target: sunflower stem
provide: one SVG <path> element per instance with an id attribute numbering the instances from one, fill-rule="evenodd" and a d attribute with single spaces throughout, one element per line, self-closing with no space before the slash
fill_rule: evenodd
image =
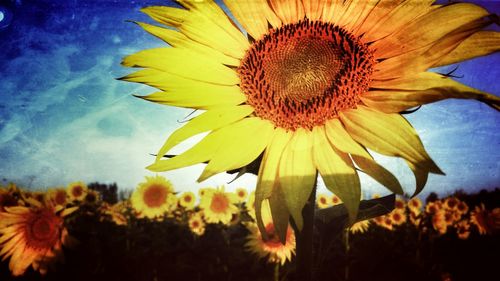
<path id="1" fill-rule="evenodd" d="M 293 224 L 296 235 L 296 272 L 297 276 L 296 280 L 307 281 L 313 280 L 313 270 L 312 272 L 313 264 L 313 239 L 314 217 L 315 206 L 316 188 L 317 182 L 315 181 L 313 190 L 312 191 L 307 202 L 302 211 L 304 221 L 302 230 L 300 232 Z"/>
<path id="2" fill-rule="evenodd" d="M 275 263 L 274 272 L 274 281 L 279 281 L 280 271 L 280 263 L 276 262 L 278 263 Z"/>

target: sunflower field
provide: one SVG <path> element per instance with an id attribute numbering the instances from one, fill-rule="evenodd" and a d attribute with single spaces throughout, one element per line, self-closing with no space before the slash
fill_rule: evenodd
<path id="1" fill-rule="evenodd" d="M 201 189 L 198 194 L 187 192 L 178 193 L 168 180 L 160 176 L 147 177 L 132 193 L 119 192 L 116 185 L 76 182 L 65 187 L 38 191 L 27 190 L 11 184 L 0 189 L 0 254 L 3 258 L 0 267 L 0 280 L 296 280 L 294 263 L 295 245 L 294 231 L 289 226 L 285 245 L 281 243 L 275 232 L 268 205 L 264 205 L 262 214 L 268 238 L 264 240 L 255 222 L 254 195 L 243 188 L 228 193 L 223 187 Z M 431 193 L 423 203 L 418 197 L 408 200 L 402 197 L 395 198 L 393 210 L 372 219 L 360 221 L 348 227 L 340 223 L 328 224 L 316 223 L 314 235 L 314 277 L 320 280 L 482 280 L 494 273 L 500 245 L 500 189 L 490 192 L 483 191 L 477 194 L 466 194 L 462 192 L 443 198 Z M 336 195 L 317 194 L 315 212 L 345 207 Z"/>

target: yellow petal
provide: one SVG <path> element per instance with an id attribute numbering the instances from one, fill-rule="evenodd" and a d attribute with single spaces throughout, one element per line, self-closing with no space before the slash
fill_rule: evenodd
<path id="1" fill-rule="evenodd" d="M 304 18 L 305 14 L 303 5 L 300 0 L 268 0 L 271 6 L 275 13 L 281 20 L 283 24 L 287 24 L 296 23 Z"/>
<path id="2" fill-rule="evenodd" d="M 269 199 L 269 203 L 271 210 L 275 230 L 279 237 L 281 242 L 284 244 L 286 241 L 286 237 L 288 230 L 288 226 L 290 214 L 287 208 L 287 205 L 285 200 L 285 196 L 283 193 L 281 186 L 277 185 L 279 186 L 275 187 L 271 196 Z"/>
<path id="3" fill-rule="evenodd" d="M 255 206 L 257 222 L 260 229 L 263 230 L 264 226 L 261 219 L 260 208 L 263 200 L 271 197 L 275 189 L 280 188 L 279 185 L 278 175 L 279 165 L 284 149 L 289 142 L 292 136 L 292 134 L 279 127 L 274 130 L 273 137 L 264 154 L 259 169 L 255 194 Z M 272 205 L 277 199 L 275 198 L 271 204 Z"/>
<path id="4" fill-rule="evenodd" d="M 241 104 L 246 101 L 246 97 L 237 86 L 227 86 L 213 85 L 206 83 L 197 83 L 193 81 L 190 81 L 186 83 L 192 88 L 184 87 L 176 89 L 174 88 L 165 92 L 157 92 L 144 96 L 134 95 L 137 97 L 153 102 L 165 105 L 207 110 L 222 107 L 235 106 Z"/>
<path id="5" fill-rule="evenodd" d="M 213 1 L 206 1 L 203 3 L 180 1 L 183 5 L 188 6 L 190 10 L 159 6 L 148 7 L 141 10 L 155 20 L 161 23 L 178 28 L 185 35 L 195 41 L 220 51 L 234 58 L 241 59 L 248 45 L 246 39 L 230 21 L 224 13 Z"/>
<path id="6" fill-rule="evenodd" d="M 373 87 L 379 89 L 388 89 L 386 90 L 380 90 L 370 91 L 361 97 L 363 103 L 382 112 L 391 113 L 400 112 L 413 107 L 450 98 L 467 99 L 474 99 L 485 103 L 500 111 L 500 98 L 464 85 L 452 79 L 436 73 L 424 72 L 407 78 L 406 77 L 385 81 L 372 81 Z"/>
<path id="7" fill-rule="evenodd" d="M 372 78 L 375 80 L 384 80 L 413 75 L 425 71 L 437 63 L 445 56 L 456 48 L 464 40 L 479 30 L 492 23 L 492 20 L 479 19 L 469 23 L 440 38 L 436 43 L 422 47 L 416 49 L 405 53 L 382 61 L 376 64 Z"/>
<path id="8" fill-rule="evenodd" d="M 359 24 L 364 21 L 367 16 L 372 10 L 378 1 L 379 0 L 366 0 L 362 1 L 356 0 L 346 0 L 348 1 L 343 1 L 343 5 L 340 7 L 344 7 L 343 11 L 338 11 L 337 13 L 338 15 L 335 23 L 340 26 L 348 30 L 354 31 Z"/>
<path id="9" fill-rule="evenodd" d="M 172 148 L 183 141 L 197 134 L 221 128 L 244 118 L 253 112 L 253 108 L 248 105 L 244 105 L 240 106 L 219 108 L 207 111 L 192 119 L 185 125 L 172 133 L 159 151 L 156 159 L 159 160 Z"/>
<path id="10" fill-rule="evenodd" d="M 164 160 L 159 160 L 146 168 L 155 172 L 166 171 L 189 166 L 207 161 L 211 159 L 219 148 L 228 145 L 234 136 L 232 129 L 236 126 L 239 126 L 235 123 L 214 131 L 213 131 L 206 136 L 199 142 L 191 148 L 184 152 L 172 158 Z"/>
<path id="11" fill-rule="evenodd" d="M 413 197 L 419 194 L 423 189 L 427 181 L 429 172 L 427 169 L 418 166 L 406 160 L 407 164 L 414 174 L 416 181 L 416 188 L 414 194 L 411 196 Z"/>
<path id="12" fill-rule="evenodd" d="M 428 155 L 423 146 L 417 134 L 411 125 L 399 114 L 388 114 L 379 112 L 363 106 L 360 106 L 356 109 L 345 111 L 340 114 L 341 120 L 349 133 L 355 140 L 366 147 L 384 155 L 401 157 L 419 166 L 428 168 L 432 173 L 442 174 L 442 172 Z"/>
<path id="13" fill-rule="evenodd" d="M 448 34 L 461 27 L 484 17 L 489 14 L 486 10 L 476 5 L 465 3 L 458 3 L 451 5 L 447 5 L 431 11 L 407 25 L 396 33 L 374 43 L 372 46 L 375 50 L 376 56 L 380 58 L 387 58 L 395 56 L 432 44 Z"/>
<path id="14" fill-rule="evenodd" d="M 293 137 L 285 148 L 279 166 L 279 181 L 284 194 L 288 209 L 298 229 L 301 231 L 303 224 L 302 210 L 308 199 L 314 187 L 317 176 L 312 157 L 312 133 L 301 128 L 293 132 Z"/>
<path id="15" fill-rule="evenodd" d="M 254 39 L 258 40 L 266 34 L 269 32 L 268 21 L 275 27 L 281 26 L 281 22 L 279 19 L 271 9 L 265 0 L 224 0 L 224 2 L 234 16 L 245 29 Z"/>
<path id="16" fill-rule="evenodd" d="M 459 46 L 439 60 L 440 61 L 432 66 L 435 67 L 451 64 L 470 59 L 477 57 L 483 56 L 500 51 L 500 32 L 490 31 L 480 31 L 472 35 L 462 42 Z"/>
<path id="17" fill-rule="evenodd" d="M 323 13 L 323 8 L 324 4 L 319 0 L 302 0 L 304 11 L 307 17 L 308 18 L 312 20 L 320 20 Z"/>
<path id="18" fill-rule="evenodd" d="M 385 37 L 404 27 L 413 20 L 425 14 L 433 9 L 431 5 L 436 0 L 409 0 L 401 2 L 397 7 L 391 6 L 392 10 L 388 14 L 384 16 L 370 29 L 365 31 L 363 39 L 367 42 L 375 41 Z M 379 5 L 383 5 L 392 1 L 384 1 Z"/>
<path id="19" fill-rule="evenodd" d="M 187 50 L 175 48 L 159 48 L 141 51 L 123 58 L 122 65 L 130 67 L 136 67 L 151 68 L 180 76 L 186 78 L 211 83 L 231 85 L 235 85 L 239 83 L 239 79 L 235 71 L 206 56 L 201 55 Z"/>
<path id="20" fill-rule="evenodd" d="M 334 147 L 345 153 L 349 153 L 360 169 L 393 192 L 399 194 L 403 194 L 402 188 L 399 182 L 394 175 L 393 175 L 387 170 L 376 162 L 370 154 L 360 145 L 352 139 L 338 119 L 332 119 L 326 123 L 325 128 L 328 139 Z"/>
<path id="21" fill-rule="evenodd" d="M 248 165 L 260 155 L 268 145 L 271 134 L 274 129 L 274 125 L 270 122 L 257 117 L 249 117 L 241 120 L 234 124 L 232 129 L 233 137 L 225 146 L 219 148 L 204 170 L 197 182 L 201 182 L 214 175 L 225 171 L 232 170 Z"/>
<path id="22" fill-rule="evenodd" d="M 198 89 L 212 86 L 213 85 L 234 86 L 239 88 L 239 86 L 235 86 L 234 81 L 231 83 L 215 82 L 211 83 L 207 82 L 202 82 L 191 79 L 184 78 L 180 76 L 167 72 L 155 69 L 142 69 L 117 79 L 132 82 L 142 83 L 165 91 L 179 90 L 188 91 L 195 89 Z"/>
<path id="23" fill-rule="evenodd" d="M 140 22 L 134 22 L 151 34 L 159 38 L 173 47 L 182 48 L 187 49 L 196 53 L 202 54 L 216 60 L 222 64 L 230 65 L 235 66 L 239 66 L 240 60 L 226 55 L 219 51 L 204 45 L 192 40 L 183 34 L 175 30 L 161 27 Z"/>
<path id="24" fill-rule="evenodd" d="M 348 155 L 335 149 L 328 141 L 324 127 L 315 127 L 312 133 L 314 138 L 313 155 L 314 163 L 324 181 L 326 187 L 341 199 L 348 211 L 350 222 L 354 222 L 356 218 L 361 197 L 361 191 L 359 178 L 355 169 Z"/>
<path id="25" fill-rule="evenodd" d="M 381 22 L 397 7 L 406 0 L 396 0 L 392 1 L 378 1 L 375 6 L 361 23 L 358 30 L 357 34 L 366 34 L 370 30 L 377 24 Z"/>

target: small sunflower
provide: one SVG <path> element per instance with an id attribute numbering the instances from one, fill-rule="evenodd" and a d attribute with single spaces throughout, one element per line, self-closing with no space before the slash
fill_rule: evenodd
<path id="1" fill-rule="evenodd" d="M 318 208 L 322 209 L 330 207 L 331 205 L 329 201 L 330 197 L 325 194 L 318 194 L 316 199 L 316 203 L 318 207 Z"/>
<path id="2" fill-rule="evenodd" d="M 53 189 L 49 189 L 48 192 L 48 200 L 51 201 L 54 206 L 61 206 L 65 207 L 68 202 L 68 196 L 66 190 L 62 188 L 57 188 Z"/>
<path id="3" fill-rule="evenodd" d="M 196 201 L 195 194 L 192 192 L 185 192 L 180 196 L 179 201 L 179 205 L 189 210 L 193 209 L 195 206 Z"/>
<path id="4" fill-rule="evenodd" d="M 239 211 L 235 204 L 237 203 L 237 199 L 235 193 L 229 193 L 224 191 L 224 186 L 216 189 L 212 189 L 206 190 L 203 197 L 201 197 L 200 207 L 203 211 L 206 222 L 211 223 L 218 223 L 229 224 L 232 218 L 233 214 L 235 214 Z"/>
<path id="5" fill-rule="evenodd" d="M 331 203 L 333 206 L 337 205 L 342 204 L 342 200 L 337 195 L 333 194 L 331 197 Z"/>
<path id="6" fill-rule="evenodd" d="M 174 208 L 172 198 L 176 196 L 173 193 L 173 188 L 171 182 L 161 176 L 150 177 L 146 176 L 146 181 L 139 184 L 132 194 L 131 197 L 131 203 L 133 208 L 142 215 L 148 218 L 159 218 L 166 214 Z M 175 200 L 175 204 L 177 204 L 177 200 Z"/>
<path id="7" fill-rule="evenodd" d="M 241 203 L 245 202 L 247 198 L 248 194 L 247 190 L 244 188 L 240 187 L 235 190 L 235 193 L 238 199 L 238 202 Z"/>
<path id="8" fill-rule="evenodd" d="M 464 220 L 458 222 L 456 226 L 457 231 L 457 235 L 459 238 L 464 240 L 468 238 L 470 234 L 470 225 L 468 221 Z"/>
<path id="9" fill-rule="evenodd" d="M 349 228 L 349 231 L 354 234 L 355 233 L 363 233 L 367 231 L 370 225 L 370 220 L 363 220 L 355 223 Z"/>
<path id="10" fill-rule="evenodd" d="M 50 206 L 44 206 L 40 204 L 38 207 L 26 207 L 22 206 L 6 207 L 4 211 L 0 213 L 0 245 L 1 249 L 0 254 L 5 259 L 10 257 L 9 268 L 14 276 L 18 276 L 23 275 L 30 265 L 36 270 L 45 275 L 49 264 L 56 261 L 62 257 L 62 245 L 68 246 L 71 240 L 64 225 L 64 217 L 73 212 L 76 208 L 61 209 Z"/>
<path id="11" fill-rule="evenodd" d="M 88 188 L 86 184 L 80 181 L 78 182 L 74 182 L 69 184 L 67 188 L 67 194 L 71 202 L 72 201 L 83 201 L 88 191 Z"/>
<path id="12" fill-rule="evenodd" d="M 478 230 L 481 235 L 487 234 L 491 234 L 500 231 L 500 208 L 496 208 L 489 212 L 485 207 L 483 203 L 479 204 L 481 205 L 475 207 L 475 209 L 471 212 L 470 217 L 470 222 L 476 226 Z"/>
<path id="13" fill-rule="evenodd" d="M 122 65 L 144 68 L 121 79 L 142 83 L 158 88 L 158 92 L 141 98 L 166 105 L 206 110 L 172 134 L 158 152 L 156 160 L 148 169 L 157 172 L 208 162 L 198 181 L 202 181 L 218 173 L 243 168 L 261 157 L 256 190 L 256 208 L 258 222 L 261 202 L 268 198 L 276 208 L 275 221 L 288 222 L 290 215 L 300 230 L 303 224 L 302 210 L 312 191 L 319 173 L 328 189 L 341 198 L 352 221 L 356 217 L 361 195 L 358 168 L 395 193 L 402 194 L 403 190 L 395 176 L 377 163 L 367 149 L 389 156 L 401 157 L 416 176 L 416 194 L 422 190 L 430 173 L 444 175 L 427 153 L 416 131 L 400 113 L 411 108 L 450 98 L 473 99 L 481 101 L 498 110 L 500 106 L 499 98 L 464 85 L 443 74 L 427 71 L 430 69 L 493 53 L 499 50 L 500 32 L 482 30 L 496 21 L 484 8 L 468 3 L 453 3 L 446 5 L 434 5 L 435 0 L 380 1 L 254 0 L 225 0 L 228 12 L 211 0 L 201 1 L 179 0 L 182 8 L 154 6 L 141 10 L 165 27 L 138 22 L 144 29 L 172 46 L 141 51 L 123 58 Z M 172 148 L 190 137 L 205 132 L 209 132 L 202 140 L 181 154 L 172 158 L 163 158 Z M 244 28 L 244 32 L 238 29 L 237 22 Z"/>
<path id="14" fill-rule="evenodd" d="M 289 225 L 286 230 L 286 234 L 284 243 L 282 243 L 276 231 L 268 201 L 267 200 L 262 203 L 262 217 L 267 236 L 267 239 L 264 238 L 255 223 L 247 223 L 246 226 L 250 233 L 247 237 L 248 240 L 245 246 L 246 246 L 247 250 L 257 255 L 261 258 L 267 258 L 268 262 L 273 263 L 277 263 L 282 265 L 287 261 L 291 261 L 293 255 L 294 255 L 296 246 L 295 235 L 291 227 Z"/>
<path id="15" fill-rule="evenodd" d="M 434 214 L 441 210 L 442 208 L 442 202 L 438 201 L 433 201 L 435 202 L 428 202 L 426 205 L 425 210 L 427 214 Z"/>
<path id="16" fill-rule="evenodd" d="M 387 215 L 390 216 L 393 225 L 401 225 L 407 221 L 406 213 L 405 213 L 404 209 L 395 209 L 390 213 Z"/>
<path id="17" fill-rule="evenodd" d="M 469 211 L 469 207 L 468 207 L 467 203 L 463 202 L 465 201 L 460 201 L 457 205 L 457 211 L 463 215 L 467 213 Z"/>
<path id="18" fill-rule="evenodd" d="M 449 197 L 444 200 L 443 208 L 450 210 L 455 210 L 457 208 L 460 201 L 455 197 Z"/>
<path id="19" fill-rule="evenodd" d="M 445 234 L 447 231 L 449 224 L 447 223 L 446 216 L 446 211 L 442 209 L 439 209 L 439 210 L 432 214 L 432 223 L 433 227 L 437 232 L 441 234 Z"/>
<path id="20" fill-rule="evenodd" d="M 201 213 L 195 213 L 191 215 L 188 221 L 188 224 L 191 231 L 195 234 L 199 236 L 203 235 L 205 231 L 205 223 L 203 220 Z"/>
<path id="21" fill-rule="evenodd" d="M 404 199 L 400 198 L 396 198 L 394 208 L 395 206 L 395 209 L 404 211 L 406 207 L 406 201 Z"/>
<path id="22" fill-rule="evenodd" d="M 409 209 L 417 214 L 419 214 L 421 211 L 423 205 L 421 200 L 417 197 L 415 197 L 408 201 L 407 205 Z"/>

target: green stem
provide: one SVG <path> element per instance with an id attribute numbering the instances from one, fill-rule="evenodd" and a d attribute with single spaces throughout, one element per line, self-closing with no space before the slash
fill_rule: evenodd
<path id="1" fill-rule="evenodd" d="M 349 236 L 350 232 L 349 228 L 347 228 L 344 230 L 344 234 L 345 252 L 345 276 L 344 274 L 345 281 L 347 281 L 349 280 L 350 270 L 350 247 Z"/>
<path id="2" fill-rule="evenodd" d="M 296 239 L 296 266 L 297 280 L 304 281 L 309 281 L 313 280 L 312 272 L 313 260 L 313 238 L 314 216 L 315 203 L 316 191 L 316 182 L 307 202 L 302 211 L 304 221 L 302 231 L 298 231 L 295 227 Z"/>
<path id="3" fill-rule="evenodd" d="M 277 263 L 275 263 L 274 272 L 274 281 L 279 281 L 280 271 L 280 266 L 279 262 Z"/>

